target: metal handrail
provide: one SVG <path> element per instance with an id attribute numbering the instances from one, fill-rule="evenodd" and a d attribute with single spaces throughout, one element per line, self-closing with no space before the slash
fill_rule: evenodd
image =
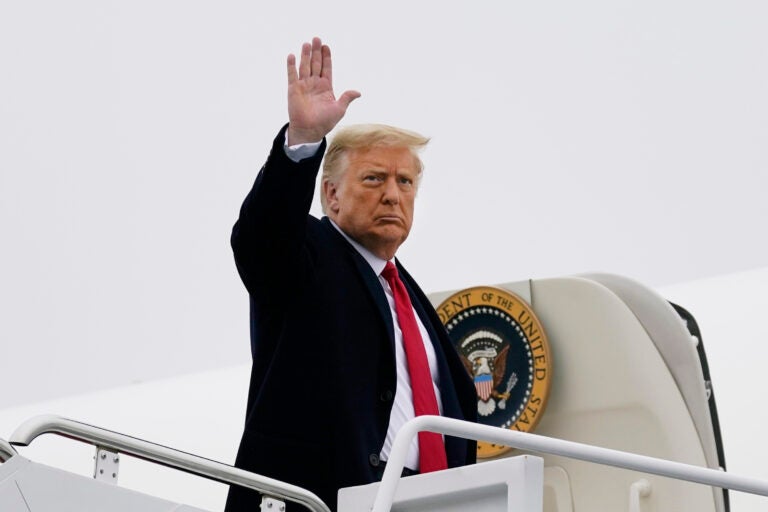
<path id="1" fill-rule="evenodd" d="M 540 453 L 555 455 L 622 468 L 765 496 L 768 496 L 768 482 L 752 478 L 733 475 L 723 471 L 603 448 L 526 433 L 436 416 L 421 416 L 407 422 L 400 430 L 395 439 L 374 504 L 372 512 L 388 512 L 392 505 L 395 493 L 410 444 L 419 431 L 430 431 L 468 439 L 482 440 Z"/>
<path id="2" fill-rule="evenodd" d="M 14 431 L 10 438 L 10 444 L 26 446 L 38 436 L 47 433 L 57 434 L 100 447 L 130 455 L 155 463 L 177 469 L 224 483 L 233 484 L 266 494 L 295 502 L 317 512 L 331 512 L 326 504 L 313 493 L 302 488 L 260 475 L 252 473 L 215 461 L 108 430 L 54 415 L 40 415 L 27 420 Z"/>
<path id="3" fill-rule="evenodd" d="M 16 450 L 6 441 L 0 438 L 0 462 L 4 462 L 12 457 L 17 454 Z"/>

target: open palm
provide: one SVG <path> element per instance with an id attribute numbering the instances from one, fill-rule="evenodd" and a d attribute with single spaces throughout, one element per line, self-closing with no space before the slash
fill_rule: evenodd
<path id="1" fill-rule="evenodd" d="M 338 99 L 334 96 L 332 81 L 332 65 L 330 49 L 327 45 L 322 45 L 321 40 L 315 37 L 311 43 L 303 43 L 298 72 L 296 68 L 296 60 L 293 54 L 289 55 L 287 60 L 288 82 L 288 104 L 289 118 L 288 141 L 289 145 L 319 141 L 332 130 L 345 114 L 350 103 L 361 95 L 356 91 L 345 91 Z"/>

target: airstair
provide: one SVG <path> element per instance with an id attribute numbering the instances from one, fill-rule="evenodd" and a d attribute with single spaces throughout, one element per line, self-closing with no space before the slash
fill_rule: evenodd
<path id="1" fill-rule="evenodd" d="M 551 392 L 545 413 L 534 434 L 438 417 L 420 417 L 408 423 L 397 436 L 382 482 L 339 490 L 338 511 L 438 511 L 591 512 L 730 511 L 727 489 L 768 497 L 768 482 L 726 472 L 713 391 L 700 334 L 692 316 L 641 285 L 619 276 L 595 274 L 499 284 L 528 302 L 546 328 L 554 361 Z M 240 485 L 263 493 L 262 510 L 280 512 L 288 501 L 298 503 L 313 511 L 328 512 L 328 507 L 307 490 L 174 449 L 87 424 L 55 416 L 36 416 L 21 424 L 0 447 L 0 512 L 98 511 L 200 511 L 204 510 L 117 486 L 121 456 L 127 455 L 230 485 Z M 403 478 L 399 477 L 409 441 L 422 429 L 512 447 L 513 451 L 470 466 Z M 14 447 L 27 445 L 43 434 L 54 434 L 92 445 L 96 451 L 92 478 L 25 459 Z M 436 305 L 454 292 L 440 292 L 430 297 Z"/>
<path id="2" fill-rule="evenodd" d="M 39 416 L 26 421 L 11 435 L 11 443 L 0 441 L 0 510 L 7 512 L 95 511 L 206 512 L 201 509 L 169 501 L 116 486 L 120 454 L 126 454 L 225 483 L 243 486 L 263 493 L 262 510 L 282 511 L 287 501 L 298 503 L 315 512 L 329 512 L 328 507 L 311 492 L 289 484 L 129 436 L 56 416 Z M 400 511 L 497 512 L 542 512 L 544 504 L 544 464 L 542 457 L 523 455 L 429 474 L 400 478 L 410 441 L 422 430 L 466 438 L 487 440 L 535 453 L 546 454 L 726 489 L 768 496 L 768 482 L 730 474 L 716 470 L 504 429 L 433 416 L 424 416 L 410 421 L 398 434 L 381 483 L 340 489 L 338 512 L 369 510 L 376 512 Z M 95 445 L 96 451 L 93 479 L 31 461 L 18 454 L 12 445 L 27 445 L 40 435 L 51 433 Z M 656 510 L 643 507 L 643 501 L 652 491 L 650 482 L 640 477 L 629 489 L 626 511 Z"/>

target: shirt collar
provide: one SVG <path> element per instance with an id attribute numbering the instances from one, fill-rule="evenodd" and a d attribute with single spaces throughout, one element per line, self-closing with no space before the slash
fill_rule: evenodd
<path id="1" fill-rule="evenodd" d="M 332 225 L 355 249 L 365 260 L 369 265 L 377 276 L 379 276 L 386 266 L 387 260 L 378 257 L 369 250 L 353 239 L 348 235 L 329 217 L 329 220 Z M 395 260 L 394 257 L 390 261 L 394 264 Z"/>

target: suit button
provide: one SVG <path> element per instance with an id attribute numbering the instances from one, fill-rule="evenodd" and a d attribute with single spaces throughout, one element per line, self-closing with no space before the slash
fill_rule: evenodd
<path id="1" fill-rule="evenodd" d="M 380 394 L 380 400 L 383 402 L 388 402 L 392 400 L 393 398 L 393 394 L 391 390 L 387 389 Z"/>
<path id="2" fill-rule="evenodd" d="M 370 454 L 369 457 L 369 461 L 372 466 L 377 467 L 379 466 L 380 462 L 379 456 L 376 454 Z"/>

